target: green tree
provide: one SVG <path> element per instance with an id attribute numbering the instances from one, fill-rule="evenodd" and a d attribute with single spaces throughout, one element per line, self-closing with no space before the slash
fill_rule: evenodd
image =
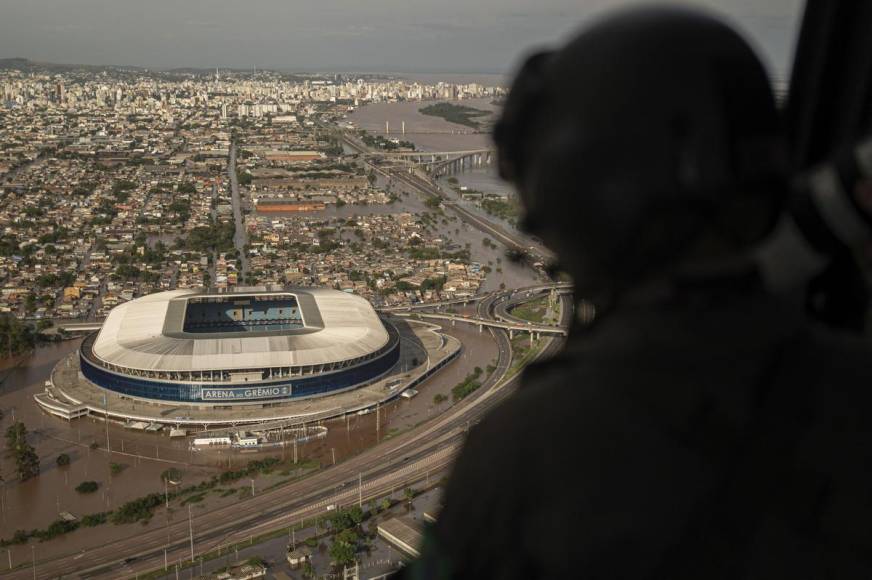
<path id="1" fill-rule="evenodd" d="M 181 481 L 182 473 L 178 468 L 172 467 L 162 472 L 161 477 L 161 481 L 173 482 L 177 482 Z"/>
<path id="2" fill-rule="evenodd" d="M 113 185 L 112 190 L 113 194 L 117 194 L 120 192 L 124 192 L 132 190 L 136 188 L 136 183 L 129 180 L 122 179 L 117 181 Z"/>
<path id="3" fill-rule="evenodd" d="M 196 193 L 196 189 L 195 185 L 191 182 L 184 182 L 179 184 L 177 192 L 181 193 L 185 193 L 189 194 Z"/>
<path id="4" fill-rule="evenodd" d="M 334 531 L 340 531 L 353 528 L 357 526 L 363 521 L 364 515 L 363 510 L 358 506 L 354 506 L 349 508 L 335 511 L 329 518 L 328 522 Z"/>
<path id="5" fill-rule="evenodd" d="M 352 506 L 348 511 L 350 519 L 354 526 L 359 526 L 362 522 L 364 518 L 364 513 L 363 509 L 359 506 Z"/>
<path id="6" fill-rule="evenodd" d="M 330 557 L 340 566 L 344 566 L 350 564 L 354 561 L 357 549 L 357 534 L 351 530 L 344 530 L 336 536 L 333 543 L 330 547 L 329 552 Z"/>
<path id="7" fill-rule="evenodd" d="M 22 481 L 27 480 L 38 475 L 40 471 L 39 459 L 34 449 L 26 440 L 27 432 L 25 425 L 18 420 L 7 428 L 6 435 L 7 448 L 11 453 L 15 461 L 18 474 Z"/>
<path id="8" fill-rule="evenodd" d="M 36 337 L 31 326 L 20 321 L 12 315 L 0 316 L 0 353 L 10 357 L 33 348 L 36 342 Z M 36 298 L 32 293 L 28 295 L 27 306 L 29 310 L 34 310 L 36 303 Z"/>
<path id="9" fill-rule="evenodd" d="M 63 467 L 69 465 L 71 461 L 69 455 L 65 453 L 61 453 L 57 458 L 56 462 L 59 467 Z"/>
<path id="10" fill-rule="evenodd" d="M 75 491 L 81 494 L 88 494 L 96 492 L 99 486 L 98 482 L 94 481 L 84 481 L 78 485 L 75 489 Z"/>
<path id="11" fill-rule="evenodd" d="M 108 521 L 109 512 L 100 512 L 98 513 L 85 515 L 82 519 L 82 525 L 85 527 L 93 527 L 104 524 Z"/>
<path id="12" fill-rule="evenodd" d="M 238 183 L 245 186 L 249 185 L 253 181 L 253 177 L 250 173 L 237 170 L 237 175 Z"/>

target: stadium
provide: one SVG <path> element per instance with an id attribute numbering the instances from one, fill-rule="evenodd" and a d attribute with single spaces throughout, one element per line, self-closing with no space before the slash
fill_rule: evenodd
<path id="1" fill-rule="evenodd" d="M 201 290 L 178 290 L 145 296 L 113 308 L 99 332 L 86 338 L 79 349 L 79 364 L 83 377 L 95 385 L 128 398 L 156 402 L 205 406 L 237 406 L 321 397 L 359 388 L 377 381 L 397 364 L 400 356 L 400 335 L 394 325 L 381 319 L 367 300 L 344 292 L 320 288 L 240 290 L 218 293 Z"/>

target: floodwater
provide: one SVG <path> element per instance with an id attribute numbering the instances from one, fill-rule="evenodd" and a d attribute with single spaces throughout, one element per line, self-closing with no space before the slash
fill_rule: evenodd
<path id="1" fill-rule="evenodd" d="M 458 180 L 460 186 L 464 186 L 471 190 L 481 191 L 485 193 L 500 194 L 504 195 L 514 192 L 514 188 L 509 184 L 498 177 L 495 165 L 488 167 L 460 173 L 453 176 Z"/>
<path id="2" fill-rule="evenodd" d="M 17 529 L 43 528 L 56 519 L 59 513 L 66 511 L 78 516 L 112 509 L 124 502 L 162 489 L 160 474 L 171 466 L 182 467 L 186 483 L 194 483 L 217 472 L 216 468 L 205 465 L 188 465 L 184 442 L 170 441 L 167 437 L 134 433 L 125 430 L 118 425 L 85 419 L 69 422 L 44 414 L 33 400 L 33 394 L 41 391 L 55 364 L 64 356 L 78 347 L 80 340 L 75 340 L 38 347 L 31 355 L 20 357 L 17 367 L 5 371 L 0 393 L 0 407 L 4 414 L 0 427 L 4 432 L 14 420 L 23 422 L 28 430 L 28 440 L 35 448 L 40 460 L 40 475 L 22 483 L 18 478 L 11 454 L 4 447 L 0 456 L 0 474 L 4 482 L 0 495 L 0 537 L 7 538 Z M 100 487 L 95 494 L 81 495 L 74 490 L 82 481 L 98 481 Z M 62 452 L 70 455 L 71 464 L 60 468 L 55 461 Z M 121 473 L 110 475 L 110 462 L 123 465 Z M 106 450 L 107 433 L 113 451 L 110 455 Z M 23 557 L 26 546 L 12 547 L 13 552 L 20 551 Z M 141 457 L 147 453 L 160 459 Z M 90 449 L 95 441 L 98 449 Z"/>
<path id="3" fill-rule="evenodd" d="M 451 176 L 459 182 L 454 186 L 447 181 L 448 177 L 439 178 L 443 191 L 447 192 L 449 197 L 468 210 L 514 234 L 521 234 L 516 225 L 501 217 L 489 214 L 481 208 L 477 200 L 464 200 L 461 194 L 454 190 L 455 186 L 465 187 L 469 190 L 473 190 L 505 196 L 515 196 L 514 189 L 508 184 L 500 179 L 493 168 L 486 168 L 468 171 Z"/>
<path id="4" fill-rule="evenodd" d="M 489 133 L 474 132 L 471 128 L 449 122 L 441 118 L 420 114 L 419 109 L 431 103 L 407 101 L 394 103 L 375 103 L 357 109 L 347 117 L 355 126 L 377 134 L 385 135 L 385 122 L 389 123 L 391 130 L 390 136 L 412 141 L 420 151 L 457 151 L 493 147 Z M 485 247 L 482 242 L 486 236 L 477 230 L 454 219 L 449 211 L 449 223 L 445 224 L 439 221 L 438 232 L 462 247 L 469 242 L 472 260 L 488 266 L 492 269 L 483 287 L 484 292 L 496 289 L 503 283 L 507 287 L 522 287 L 538 283 L 538 276 L 528 266 L 509 262 L 505 257 L 505 248 L 498 244 L 496 248 Z M 495 164 L 488 167 L 460 173 L 455 175 L 460 185 L 477 190 L 496 193 L 508 193 L 512 188 L 497 176 Z M 402 197 L 402 202 L 387 206 L 370 206 L 384 208 L 384 212 L 406 211 L 421 212 L 426 210 L 416 194 Z M 493 104 L 491 99 L 468 99 L 456 103 L 498 113 L 499 107 Z M 471 210 L 510 231 L 517 230 L 505 220 L 487 214 L 472 203 L 463 203 Z M 349 205 L 339 209 L 327 209 L 322 215 L 349 210 Z M 405 122 L 406 135 L 400 134 L 401 122 Z M 443 181 L 446 190 L 450 189 Z"/>
<path id="5" fill-rule="evenodd" d="M 249 460 L 274 455 L 291 462 L 290 449 L 242 455 L 227 451 L 191 453 L 186 442 L 161 435 L 127 431 L 119 425 L 93 420 L 64 421 L 42 413 L 31 397 L 42 388 L 56 362 L 78 347 L 79 340 L 38 347 L 32 354 L 18 358 L 15 368 L 0 367 L 0 408 L 5 412 L 0 427 L 4 432 L 14 419 L 24 421 L 40 459 L 41 475 L 24 483 L 17 480 L 12 459 L 5 447 L 0 455 L 0 474 L 4 482 L 0 491 L 0 537 L 7 538 L 17 529 L 44 528 L 66 510 L 78 516 L 111 509 L 127 501 L 162 490 L 160 474 L 171 466 L 182 470 L 184 484 L 195 484 L 228 467 L 239 467 Z M 444 330 L 464 341 L 464 354 L 421 387 L 419 396 L 410 400 L 400 399 L 386 406 L 377 429 L 375 414 L 327 422 L 328 437 L 298 446 L 299 460 L 314 460 L 324 466 L 348 458 L 383 438 L 405 430 L 431 418 L 451 405 L 449 390 L 477 366 L 484 367 L 496 358 L 496 347 L 488 333 L 479 334 L 477 328 L 460 326 Z M 361 127 L 384 125 L 385 117 L 398 128 L 405 119 L 408 135 L 421 149 L 450 151 L 490 146 L 488 134 L 466 134 L 468 128 L 456 126 L 439 118 L 422 115 L 416 111 L 421 103 L 376 104 L 353 113 Z M 519 287 L 536 283 L 537 275 L 529 268 L 506 260 L 503 247 L 484 247 L 482 234 L 448 212 L 437 221 L 436 232 L 460 247 L 469 244 L 472 260 L 493 268 L 483 288 L 489 291 L 500 286 Z M 121 526 L 105 525 L 69 534 L 37 546 L 38 557 L 75 552 L 102 541 L 138 534 L 139 530 L 162 526 L 173 517 L 172 508 L 165 514 L 159 509 L 150 523 Z M 416 194 L 402 195 L 397 203 L 385 206 L 346 206 L 315 213 L 326 217 L 347 217 L 377 213 L 421 212 L 428 211 Z M 492 172 L 480 171 L 457 175 L 461 184 L 484 191 L 503 186 Z M 73 489 L 85 480 L 95 480 L 101 485 L 97 492 L 83 497 Z M 30 545 L 10 547 L 14 563 L 30 558 Z M 238 499 L 211 497 L 205 502 L 196 505 L 196 509 L 208 509 Z M 266 486 L 284 479 L 279 473 L 257 478 L 255 486 Z M 56 457 L 63 452 L 71 456 L 71 465 L 63 468 L 56 466 Z M 487 100 L 462 102 L 478 108 L 496 109 Z M 437 406 L 433 401 L 435 394 L 449 395 L 449 400 Z M 122 464 L 122 471 L 112 476 L 109 463 Z"/>
<path id="6" fill-rule="evenodd" d="M 476 326 L 460 324 L 454 327 L 449 325 L 443 326 L 441 332 L 458 338 L 463 344 L 463 350 L 456 360 L 416 388 L 420 394 L 412 399 L 397 398 L 382 407 L 379 413 L 371 413 L 362 416 L 352 415 L 324 423 L 329 429 L 327 437 L 308 444 L 307 458 L 319 458 L 325 465 L 332 462 L 334 452 L 337 462 L 357 454 L 379 441 L 415 426 L 436 416 L 451 406 L 450 391 L 478 366 L 484 367 L 496 362 L 497 352 L 496 344 L 488 332 L 480 333 Z M 448 396 L 448 400 L 437 405 L 433 399 L 438 394 Z"/>
<path id="7" fill-rule="evenodd" d="M 490 134 L 486 132 L 480 132 L 470 127 L 449 122 L 440 117 L 425 115 L 419 112 L 420 109 L 439 101 L 407 101 L 392 103 L 375 103 L 358 108 L 346 118 L 357 128 L 363 129 L 372 133 L 413 142 L 420 151 L 452 151 L 488 148 L 493 146 Z M 493 104 L 491 99 L 469 99 L 453 102 L 457 104 L 483 110 L 497 112 L 500 108 Z M 486 123 L 491 117 L 479 117 L 478 120 Z M 386 122 L 389 126 L 390 133 L 386 135 Z M 405 133 L 402 133 L 402 125 L 405 121 Z"/>
<path id="8" fill-rule="evenodd" d="M 435 226 L 435 232 L 447 242 L 461 248 L 469 244 L 471 260 L 492 269 L 483 286 L 484 291 L 494 290 L 504 284 L 508 287 L 522 287 L 537 284 L 539 279 L 535 271 L 524 265 L 510 262 L 505 256 L 505 248 L 501 245 L 485 247 L 483 240 L 488 236 L 457 218 L 453 212 L 446 210 L 444 216 L 440 216 Z M 405 196 L 402 184 L 394 184 L 395 189 L 400 195 L 400 200 L 392 204 L 360 206 L 349 205 L 339 208 L 332 206 L 316 212 L 301 212 L 294 214 L 273 214 L 273 219 L 313 218 L 334 219 L 340 218 L 347 219 L 359 216 L 396 214 L 407 212 L 412 213 L 421 213 L 434 211 L 426 207 L 418 194 L 410 191 Z M 494 222 L 500 223 L 505 229 L 512 229 L 511 225 L 474 207 L 470 206 L 484 217 Z M 352 229 L 343 230 L 343 239 L 355 240 Z M 467 173 L 457 177 L 462 180 Z"/>
<path id="9" fill-rule="evenodd" d="M 194 484 L 228 468 L 238 468 L 251 460 L 274 456 L 286 461 L 287 467 L 255 478 L 255 487 L 262 488 L 290 479 L 287 470 L 293 468 L 293 446 L 258 452 L 218 451 L 189 452 L 186 441 L 169 439 L 166 435 L 131 432 L 113 423 L 84 419 L 69 422 L 44 414 L 32 400 L 33 394 L 40 391 L 57 361 L 78 347 L 79 340 L 39 347 L 33 354 L 19 358 L 16 368 L 1 370 L 5 375 L 0 392 L 0 407 L 5 412 L 0 427 L 5 431 L 14 418 L 24 422 L 29 432 L 28 441 L 35 447 L 40 459 L 41 475 L 25 482 L 18 481 L 10 454 L 4 449 L 0 457 L 0 474 L 5 482 L 0 490 L 0 538 L 9 538 L 16 530 L 45 528 L 65 510 L 78 517 L 115 508 L 127 501 L 164 490 L 160 474 L 170 467 L 180 468 L 184 485 Z M 355 415 L 326 422 L 328 437 L 298 444 L 298 459 L 328 466 L 357 454 L 379 441 L 433 418 L 451 406 L 450 390 L 477 366 L 485 366 L 496 359 L 496 346 L 488 333 L 479 333 L 475 327 L 460 325 L 444 330 L 464 342 L 464 351 L 460 357 L 418 388 L 420 394 L 411 400 L 399 399 L 384 406 L 378 414 Z M 37 545 L 38 558 L 81 551 L 97 543 L 138 534 L 142 530 L 162 527 L 172 521 L 180 500 L 174 500 L 169 511 L 159 508 L 149 523 L 117 526 L 108 524 L 74 532 Z M 217 492 L 195 506 L 195 510 L 207 510 L 238 500 L 238 496 L 221 497 Z M 9 547 L 13 563 L 30 559 L 30 545 Z M 84 495 L 75 492 L 76 485 L 89 480 L 98 482 L 100 486 L 96 493 Z M 71 465 L 58 468 L 56 458 L 61 452 L 70 455 Z M 449 400 L 438 405 L 433 400 L 436 393 L 450 396 Z M 110 462 L 123 465 L 122 472 L 112 475 L 110 471 Z M 247 480 L 227 487 L 248 486 Z M 106 450 L 107 432 L 112 452 Z"/>

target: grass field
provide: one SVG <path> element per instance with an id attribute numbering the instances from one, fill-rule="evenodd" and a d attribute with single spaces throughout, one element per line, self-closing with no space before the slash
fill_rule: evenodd
<path id="1" fill-rule="evenodd" d="M 511 314 L 515 317 L 535 323 L 540 324 L 544 322 L 547 310 L 548 300 L 546 295 L 541 297 L 520 305 L 511 310 Z"/>

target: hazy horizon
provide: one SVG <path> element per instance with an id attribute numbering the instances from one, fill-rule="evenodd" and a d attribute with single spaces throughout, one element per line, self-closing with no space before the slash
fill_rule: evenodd
<path id="1" fill-rule="evenodd" d="M 191 0 L 180 3 L 158 0 L 146 3 L 123 0 L 0 0 L 4 16 L 0 26 L 0 58 L 25 58 L 32 61 L 82 65 L 131 66 L 161 70 L 177 68 L 258 68 L 294 72 L 481 74 L 505 75 L 511 72 L 525 53 L 539 46 L 558 43 L 586 22 L 611 8 L 636 3 L 623 0 L 552 0 L 536 3 L 530 0 L 478 0 L 474 5 L 458 0 L 444 0 L 437 5 L 420 0 L 399 3 L 391 0 L 372 0 L 366 4 L 341 0 L 325 0 L 299 7 L 277 0 L 257 0 L 244 4 L 227 0 Z M 784 75 L 789 66 L 802 1 L 798 0 L 771 0 L 761 3 L 750 0 L 698 0 L 681 2 L 713 10 L 738 26 L 755 44 L 776 75 Z"/>

